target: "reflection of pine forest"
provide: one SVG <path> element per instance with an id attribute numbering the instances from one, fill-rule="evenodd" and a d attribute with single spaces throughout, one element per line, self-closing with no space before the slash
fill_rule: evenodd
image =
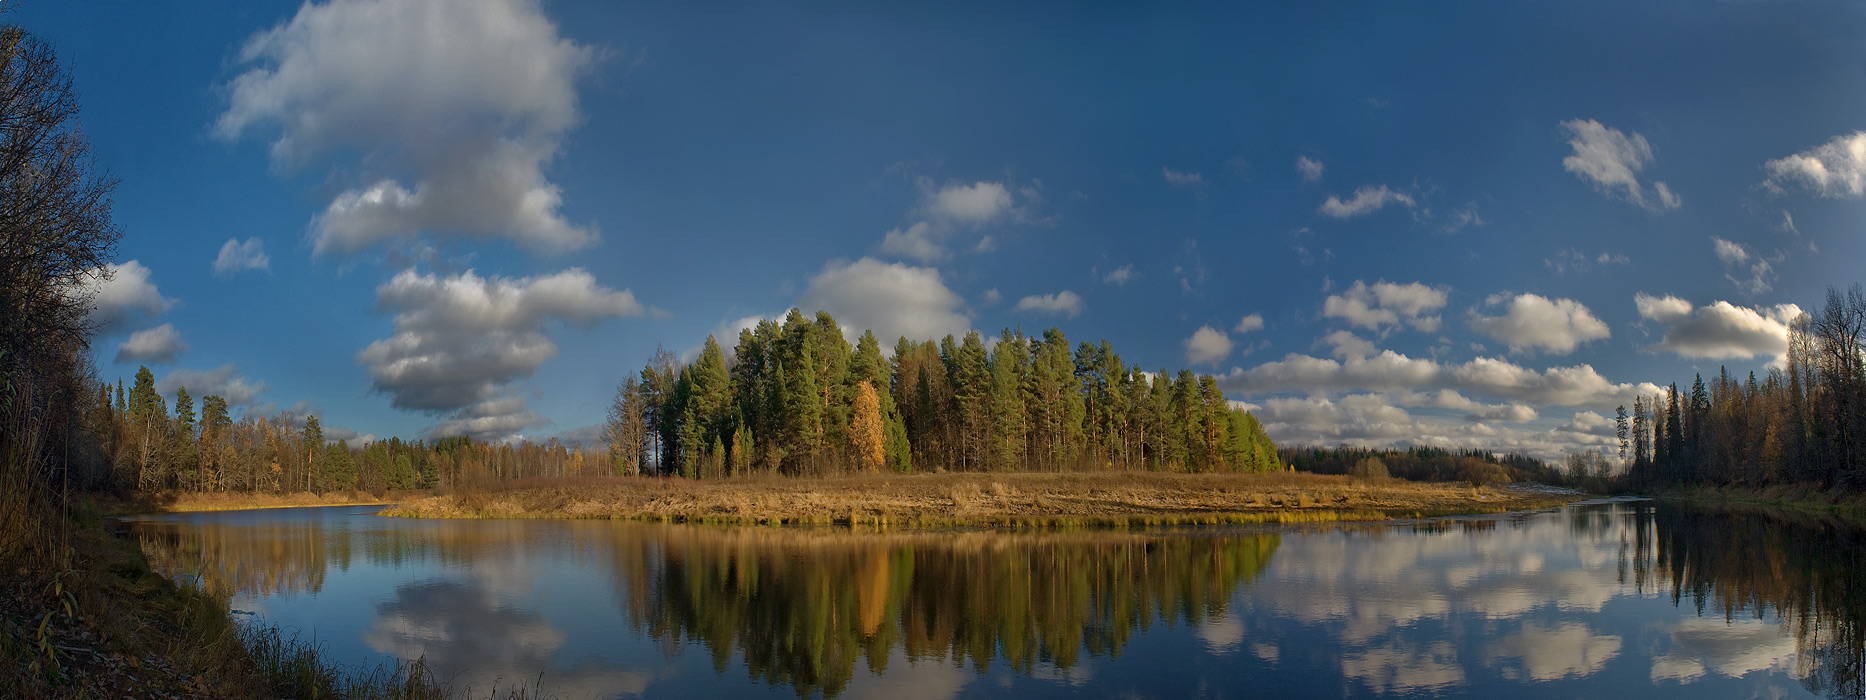
<path id="1" fill-rule="evenodd" d="M 1116 655 L 1133 635 L 1160 619 L 1195 623 L 1222 612 L 1238 588 L 1260 574 L 1279 543 L 1278 535 L 1146 536 L 1121 534 L 1045 535 L 963 534 L 875 535 L 693 528 L 668 530 L 661 547 L 628 552 L 666 560 L 633 562 L 623 567 L 629 616 L 657 638 L 695 638 L 713 651 L 716 667 L 724 670 L 733 651 L 741 652 L 752 676 L 793 686 L 801 697 L 818 690 L 832 697 L 851 679 L 858 657 L 876 671 L 886 668 L 890 649 L 900 647 L 909 659 L 940 658 L 985 668 L 997 654 L 1011 667 L 1028 672 L 1041 661 L 1068 669 L 1081 654 Z"/>
<path id="2" fill-rule="evenodd" d="M 1026 673 L 1042 662 L 1067 669 L 1082 655 L 1111 656 L 1155 622 L 1196 623 L 1222 613 L 1238 589 L 1261 573 L 1280 542 L 1276 534 L 1145 535 L 1106 533 L 1067 534 L 941 533 L 888 534 L 624 524 L 613 526 L 570 526 L 575 548 L 586 555 L 612 550 L 619 602 L 630 623 L 663 642 L 695 641 L 709 648 L 721 673 L 737 651 L 755 678 L 794 687 L 799 695 L 837 695 L 854 675 L 858 659 L 877 671 L 888 666 L 890 650 L 899 648 L 910 659 L 937 659 L 987 668 L 995 658 Z M 476 552 L 500 550 L 533 540 L 517 527 L 352 530 L 311 521 L 270 526 L 144 523 L 138 533 L 144 549 L 163 571 L 196 576 L 211 590 L 267 595 L 318 591 L 329 566 L 344 568 L 365 561 L 387 563 L 424 557 L 460 563 Z"/>
<path id="3" fill-rule="evenodd" d="M 1838 519 L 1778 510 L 1765 512 L 1668 506 L 1642 512 L 1640 518 L 1650 518 L 1656 541 L 1637 543 L 1643 551 L 1636 561 L 1649 561 L 1654 551 L 1662 585 L 1669 585 L 1674 601 L 1694 605 L 1700 614 L 1730 618 L 1780 616 L 1796 640 L 1795 675 L 1809 691 L 1838 698 L 1866 698 L 1866 577 L 1866 526 Z M 1642 523 L 1637 532 L 1649 531 Z"/>
<path id="4" fill-rule="evenodd" d="M 909 658 L 988 667 L 996 660 L 1026 673 L 1044 664 L 1069 669 L 1082 656 L 1117 656 L 1134 635 L 1158 622 L 1195 623 L 1220 615 L 1237 592 L 1262 572 L 1281 541 L 1275 534 L 985 533 L 861 533 L 834 530 L 726 529 L 650 524 L 564 523 L 563 552 L 607 559 L 613 567 L 618 605 L 631 625 L 668 644 L 695 641 L 709 649 L 721 673 L 739 653 L 753 678 L 793 687 L 800 696 L 841 693 L 861 662 L 881 671 L 895 649 Z M 1866 698 L 1866 526 L 1817 515 L 1701 509 L 1669 504 L 1639 510 L 1624 575 L 1642 589 L 1665 591 L 1703 615 L 1735 618 L 1779 615 L 1797 643 L 1795 675 L 1812 691 L 1835 697 Z M 328 568 L 421 561 L 468 565 L 479 554 L 541 545 L 532 521 L 357 529 L 310 520 L 267 524 L 141 523 L 136 529 L 144 550 L 167 573 L 199 577 L 202 584 L 221 593 L 286 594 L 321 590 Z M 1623 516 L 1603 510 L 1574 513 L 1573 527 L 1586 529 Z"/>

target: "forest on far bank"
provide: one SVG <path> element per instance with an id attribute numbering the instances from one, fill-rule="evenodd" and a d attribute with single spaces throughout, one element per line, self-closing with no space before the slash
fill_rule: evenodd
<path id="1" fill-rule="evenodd" d="M 129 384 L 102 382 L 73 398 L 75 417 L 94 438 L 101 473 L 117 488 L 128 491 L 241 492 L 380 491 L 503 482 L 532 477 L 659 475 L 705 478 L 759 474 L 811 476 L 866 472 L 1147 470 L 1196 472 L 1281 470 L 1284 466 L 1256 417 L 1228 403 L 1209 374 L 1150 372 L 1124 364 L 1106 341 L 1072 347 L 1057 328 L 1036 339 L 1006 330 L 989 349 L 977 333 L 933 342 L 897 341 L 892 357 L 885 357 L 871 332 L 850 345 L 830 314 L 792 311 L 782 324 L 769 320 L 743 333 L 730 359 L 711 336 L 691 365 L 663 350 L 619 387 L 604 429 L 604 444 L 593 449 L 560 442 L 501 444 L 456 436 L 418 442 L 392 438 L 356 446 L 326 437 L 316 416 L 232 416 L 222 396 L 193 396 L 185 386 L 164 397 L 145 366 Z"/>

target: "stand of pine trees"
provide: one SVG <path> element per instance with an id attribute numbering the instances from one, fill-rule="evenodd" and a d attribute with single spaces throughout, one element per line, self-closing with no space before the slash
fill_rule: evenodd
<path id="1" fill-rule="evenodd" d="M 1699 375 L 1687 391 L 1672 385 L 1659 395 L 1636 398 L 1622 455 L 1629 459 L 1629 477 L 1638 485 L 1701 484 L 1757 486 L 1801 482 L 1825 488 L 1866 489 L 1866 353 L 1866 295 L 1857 283 L 1845 294 L 1830 288 L 1824 308 L 1816 315 L 1805 314 L 1790 324 L 1786 361 L 1762 376 L 1733 377 L 1724 369 L 1708 383 Z"/>
<path id="2" fill-rule="evenodd" d="M 821 311 L 811 318 L 794 308 L 781 323 L 769 319 L 741 332 L 730 361 L 712 336 L 692 363 L 684 366 L 669 352 L 658 352 L 638 375 L 622 382 L 610 411 L 606 436 L 615 474 L 660 473 L 702 478 L 755 473 L 814 475 L 863 471 L 1051 471 L 1097 469 L 1172 471 L 1266 471 L 1283 469 L 1275 448 L 1253 415 L 1232 407 L 1209 375 L 1148 373 L 1126 365 L 1107 343 L 1070 345 L 1059 329 L 1032 338 L 1006 329 L 990 348 L 977 332 L 932 342 L 899 338 L 888 358 L 872 332 L 864 332 L 852 347 L 834 318 Z"/>
<path id="3" fill-rule="evenodd" d="M 546 443 L 498 444 L 451 436 L 428 443 L 391 438 L 353 447 L 345 440 L 327 441 L 317 416 L 249 415 L 234 421 L 223 398 L 213 395 L 201 396 L 199 414 L 186 387 L 177 389 L 173 411 L 154 385 L 153 375 L 144 366 L 128 388 L 103 382 L 95 394 L 74 400 L 86 429 L 103 453 L 112 482 L 121 490 L 141 492 L 251 492 L 274 493 L 402 490 L 537 477 L 565 477 L 587 475 L 586 464 L 603 464 L 602 458 L 588 459 L 583 451 L 552 440 Z"/>

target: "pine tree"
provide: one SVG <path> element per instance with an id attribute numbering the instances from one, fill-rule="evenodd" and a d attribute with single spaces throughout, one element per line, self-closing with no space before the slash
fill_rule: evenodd
<path id="1" fill-rule="evenodd" d="M 852 460 L 855 468 L 863 473 L 878 472 L 886 462 L 886 436 L 877 393 L 871 383 L 864 381 L 857 384 L 852 406 L 849 433 Z"/>
<path id="2" fill-rule="evenodd" d="M 1618 455 L 1623 466 L 1628 458 L 1629 430 L 1627 409 L 1624 404 L 1619 404 L 1616 409 L 1615 427 L 1618 444 Z"/>
<path id="3" fill-rule="evenodd" d="M 987 454 L 990 469 L 1023 469 L 1026 465 L 1025 453 L 1028 443 L 1028 412 L 1025 405 L 1023 388 L 1029 373 L 1028 343 L 1022 336 L 1007 329 L 1003 332 L 990 360 L 989 421 L 990 425 Z"/>

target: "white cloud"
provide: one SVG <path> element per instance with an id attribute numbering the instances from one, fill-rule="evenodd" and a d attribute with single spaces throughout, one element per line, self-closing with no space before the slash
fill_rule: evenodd
<path id="1" fill-rule="evenodd" d="M 939 186 L 931 178 L 921 177 L 914 181 L 920 193 L 920 201 L 910 213 L 916 219 L 912 224 L 888 230 L 879 249 L 882 253 L 925 263 L 943 262 L 951 257 L 947 241 L 961 228 L 976 228 L 999 221 L 1008 215 L 1019 223 L 1043 225 L 1049 222 L 1035 215 L 1034 208 L 1042 202 L 1041 183 L 1019 188 L 1017 193 L 1025 202 L 1019 207 L 1010 188 L 1002 182 L 978 181 L 971 184 L 952 182 Z M 971 251 L 981 253 L 995 251 L 998 242 L 995 236 L 985 235 L 971 247 Z"/>
<path id="2" fill-rule="evenodd" d="M 1716 255 L 1726 266 L 1726 279 L 1745 294 L 1754 296 L 1771 290 L 1776 277 L 1771 260 L 1765 259 L 1752 253 L 1743 245 L 1717 237 L 1712 238 Z M 1776 261 L 1781 261 L 1779 254 Z"/>
<path id="3" fill-rule="evenodd" d="M 987 290 L 979 296 L 981 303 L 988 306 L 1001 303 L 1002 299 L 1002 294 L 997 288 L 992 288 Z"/>
<path id="4" fill-rule="evenodd" d="M 1560 127 L 1570 136 L 1569 143 L 1574 152 L 1562 161 L 1566 170 L 1589 182 L 1598 190 L 1654 211 L 1676 210 L 1682 203 L 1664 182 L 1654 182 L 1652 196 L 1648 196 L 1638 177 L 1638 172 L 1654 160 L 1653 150 L 1645 137 L 1635 132 L 1629 135 L 1616 129 L 1606 127 L 1596 120 L 1575 120 L 1561 122 Z"/>
<path id="5" fill-rule="evenodd" d="M 122 330 L 124 325 L 138 317 L 154 317 L 166 312 L 176 304 L 176 300 L 164 297 L 150 279 L 151 270 L 136 260 L 131 260 L 121 265 L 107 264 L 100 270 L 86 276 L 76 295 L 90 300 L 93 306 L 89 318 L 100 336 L 106 336 Z"/>
<path id="6" fill-rule="evenodd" d="M 1318 160 L 1303 156 L 1299 156 L 1295 164 L 1295 169 L 1303 181 L 1309 183 L 1318 183 L 1323 179 L 1325 167 L 1323 163 Z"/>
<path id="7" fill-rule="evenodd" d="M 1191 337 L 1184 341 L 1188 363 L 1194 365 L 1217 365 L 1229 357 L 1233 349 L 1233 342 L 1224 331 L 1207 326 L 1201 326 Z"/>
<path id="8" fill-rule="evenodd" d="M 166 323 L 156 327 L 135 332 L 130 335 L 126 342 L 120 344 L 115 359 L 116 363 L 143 362 L 173 364 L 177 356 L 185 352 L 189 346 L 183 341 L 173 324 Z"/>
<path id="9" fill-rule="evenodd" d="M 1327 297 L 1324 304 L 1323 317 L 1344 319 L 1353 326 L 1379 330 L 1404 324 L 1425 332 L 1434 332 L 1439 328 L 1440 316 L 1427 314 L 1446 305 L 1449 291 L 1417 283 L 1399 284 L 1382 281 L 1370 286 L 1358 280 L 1341 294 Z"/>
<path id="10" fill-rule="evenodd" d="M 1012 196 L 1001 182 L 980 181 L 970 185 L 952 183 L 930 192 L 922 206 L 923 212 L 929 216 L 974 225 L 991 222 L 1012 209 Z"/>
<path id="11" fill-rule="evenodd" d="M 1336 357 L 1344 360 L 1348 359 L 1365 358 L 1374 354 L 1377 350 L 1376 346 L 1371 342 L 1345 330 L 1337 330 L 1324 337 L 1321 342 L 1333 347 L 1331 354 Z"/>
<path id="12" fill-rule="evenodd" d="M 243 242 L 231 238 L 222 246 L 213 265 L 213 269 L 217 275 L 225 276 L 243 270 L 250 269 L 269 270 L 269 258 L 264 249 L 262 240 L 256 237 L 252 237 Z"/>
<path id="13" fill-rule="evenodd" d="M 939 262 L 950 258 L 950 253 L 936 238 L 931 224 L 921 220 L 904 229 L 898 228 L 887 231 L 881 246 L 881 252 L 924 262 Z"/>
<path id="14" fill-rule="evenodd" d="M 1721 300 L 1699 308 L 1675 296 L 1655 297 L 1641 293 L 1634 297 L 1641 318 L 1657 323 L 1664 329 L 1662 339 L 1655 347 L 1685 358 L 1722 359 L 1745 359 L 1763 356 L 1780 358 L 1787 353 L 1788 325 L 1803 312 L 1796 304 L 1783 304 L 1771 307 L 1741 307 Z"/>
<path id="15" fill-rule="evenodd" d="M 1629 258 L 1623 254 L 1604 252 L 1591 256 L 1574 247 L 1557 252 L 1553 257 L 1544 259 L 1544 265 L 1557 274 L 1565 274 L 1569 272 L 1586 272 L 1596 267 L 1604 267 L 1610 265 L 1625 265 L 1630 263 Z"/>
<path id="16" fill-rule="evenodd" d="M 1233 331 L 1241 334 L 1248 333 L 1263 329 L 1265 325 L 1262 315 L 1259 313 L 1252 313 L 1241 318 L 1239 322 L 1233 329 Z"/>
<path id="17" fill-rule="evenodd" d="M 1019 300 L 1012 310 L 1019 312 L 1027 311 L 1040 313 L 1059 314 L 1072 318 L 1080 314 L 1082 307 L 1082 298 L 1072 291 L 1065 290 L 1054 294 L 1034 295 L 1026 296 Z"/>
<path id="18" fill-rule="evenodd" d="M 1180 187 L 1201 187 L 1205 184 L 1201 174 L 1195 171 L 1191 172 L 1182 172 L 1173 170 L 1169 168 L 1162 168 L 1163 178 L 1170 184 Z"/>
<path id="19" fill-rule="evenodd" d="M 345 254 L 424 233 L 510 239 L 539 252 L 554 253 L 589 247 L 599 238 L 593 227 L 569 223 L 559 214 L 563 191 L 543 173 L 580 117 L 574 81 L 599 56 L 596 50 L 561 37 L 538 3 L 524 0 L 335 0 L 324 4 L 305 3 L 292 19 L 248 38 L 236 61 L 246 69 L 229 84 L 230 103 L 213 128 L 216 136 L 230 141 L 258 129 L 277 127 L 270 149 L 276 167 L 286 171 L 318 160 L 355 159 L 336 170 L 356 173 L 355 185 L 337 194 L 310 226 L 315 252 Z"/>
<path id="20" fill-rule="evenodd" d="M 1102 281 L 1109 284 L 1123 285 L 1139 276 L 1134 272 L 1132 264 L 1128 264 L 1115 269 L 1103 276 Z"/>
<path id="21" fill-rule="evenodd" d="M 1735 264 L 1743 262 L 1750 258 L 1750 254 L 1745 247 L 1740 244 L 1717 237 L 1713 237 L 1714 249 L 1718 258 L 1728 264 Z"/>
<path id="22" fill-rule="evenodd" d="M 466 407 L 424 431 L 424 437 L 432 439 L 463 435 L 488 442 L 511 442 L 524 439 L 524 431 L 546 425 L 547 421 L 529 409 L 525 398 L 521 396 L 504 396 L 483 401 Z"/>
<path id="23" fill-rule="evenodd" d="M 872 329 L 885 347 L 892 347 L 892 340 L 904 337 L 916 340 L 936 339 L 948 334 L 963 334 L 971 325 L 963 300 L 944 285 L 938 270 L 863 258 L 855 261 L 837 260 L 829 262 L 811 281 L 798 303 L 801 308 L 827 311 L 836 318 L 846 334 L 857 335 L 864 329 Z"/>
<path id="24" fill-rule="evenodd" d="M 1508 305 L 1502 316 L 1486 317 L 1473 310 L 1471 324 L 1474 329 L 1508 345 L 1512 352 L 1531 352 L 1539 349 L 1555 354 L 1568 354 L 1581 344 L 1610 337 L 1609 327 L 1582 304 L 1570 299 L 1551 299 L 1535 294 L 1522 294 L 1512 297 L 1494 295 L 1487 300 L 1487 306 Z"/>
<path id="25" fill-rule="evenodd" d="M 1764 168 L 1770 175 L 1763 185 L 1775 192 L 1782 192 L 1785 184 L 1799 183 L 1821 197 L 1858 199 L 1866 194 L 1866 131 L 1856 131 L 1849 134 L 1834 137 L 1826 144 L 1779 159 L 1767 161 Z"/>
<path id="26" fill-rule="evenodd" d="M 1400 204 L 1410 208 L 1416 205 L 1414 198 L 1408 194 L 1392 190 L 1384 184 L 1376 186 L 1363 186 L 1357 189 L 1351 199 L 1343 200 L 1338 195 L 1330 195 L 1318 210 L 1331 218 L 1344 219 L 1373 213 L 1390 204 Z"/>
<path id="27" fill-rule="evenodd" d="M 179 388 L 186 388 L 197 403 L 206 395 L 220 396 L 231 405 L 252 405 L 260 394 L 268 390 L 268 386 L 262 381 L 256 381 L 239 374 L 235 365 L 227 364 L 213 370 L 174 369 L 156 382 L 155 387 L 158 392 L 172 397 Z"/>
<path id="28" fill-rule="evenodd" d="M 1388 349 L 1371 355 L 1334 360 L 1293 353 L 1249 369 L 1236 369 L 1217 378 L 1224 390 L 1250 396 L 1290 392 L 1321 395 L 1355 391 L 1414 392 L 1448 389 L 1518 402 L 1533 406 L 1609 406 L 1632 402 L 1633 396 L 1657 393 L 1659 386 L 1649 383 L 1612 383 L 1587 364 L 1536 371 L 1500 359 L 1480 357 L 1461 364 L 1443 364 L 1431 359 L 1409 357 Z"/>
<path id="29" fill-rule="evenodd" d="M 529 376 L 557 353 L 557 346 L 544 334 L 544 326 L 553 319 L 586 326 L 611 317 L 643 315 L 647 311 L 628 290 L 617 291 L 598 285 L 590 274 L 577 267 L 550 275 L 526 278 L 480 277 L 470 270 L 454 277 L 403 271 L 377 289 L 379 310 L 395 312 L 393 336 L 373 342 L 356 356 L 367 369 L 374 389 L 389 395 L 395 408 L 432 412 L 457 411 L 495 398 L 506 384 Z"/>

